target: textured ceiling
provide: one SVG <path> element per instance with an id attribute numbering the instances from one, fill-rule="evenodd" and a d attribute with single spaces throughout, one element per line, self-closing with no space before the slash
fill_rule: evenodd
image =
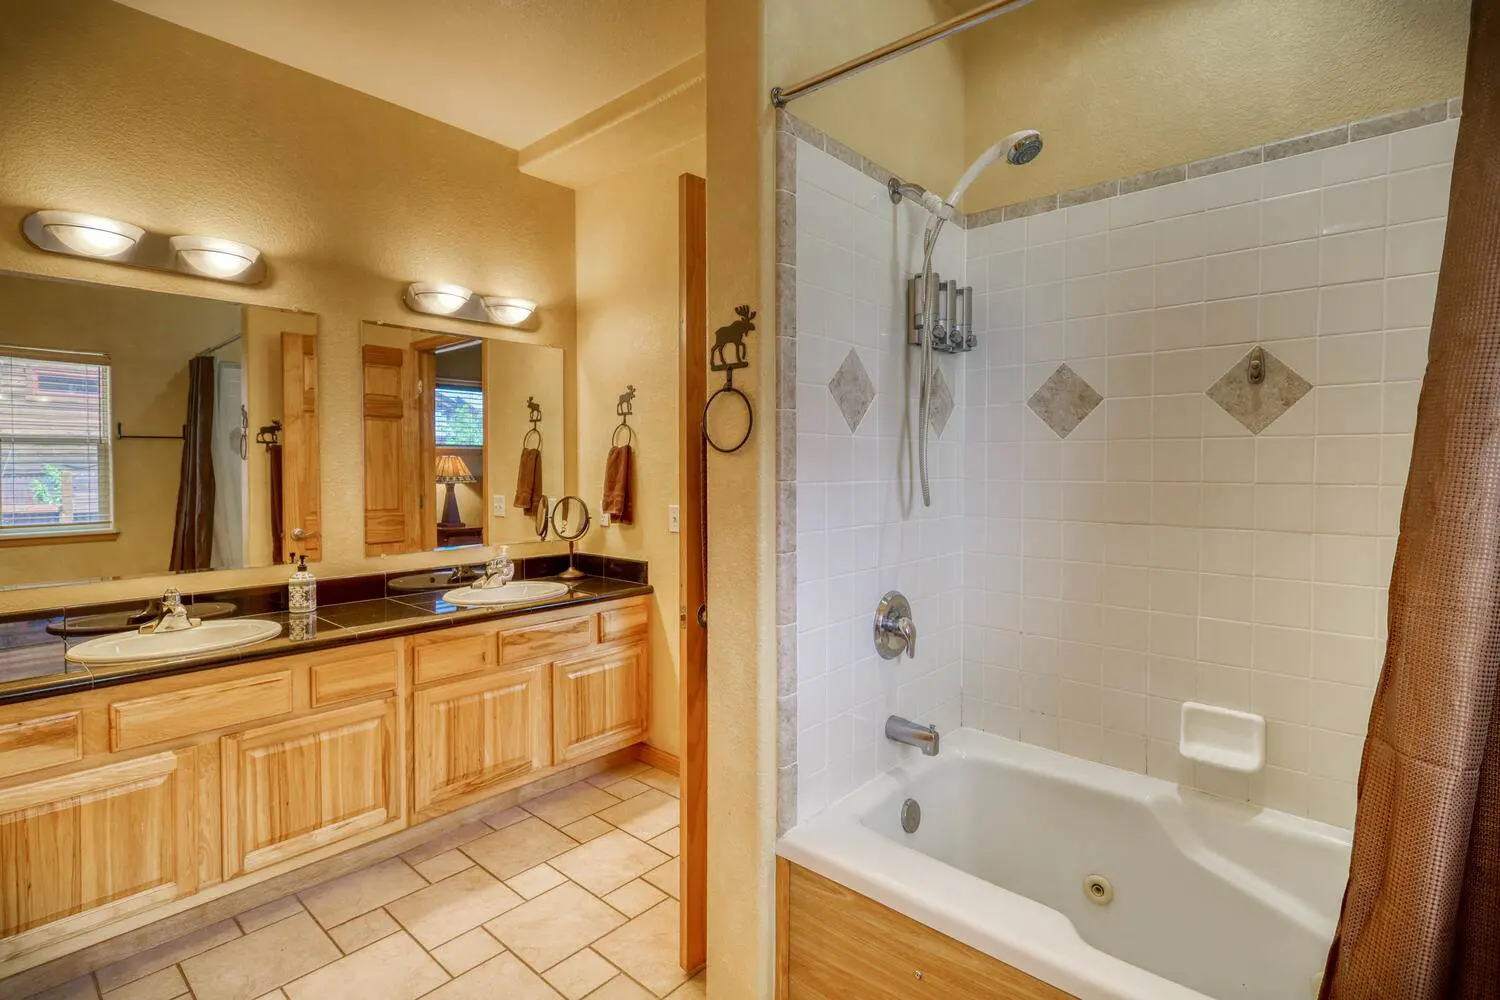
<path id="1" fill-rule="evenodd" d="M 201 0 L 120 0 L 134 8 L 517 149 L 527 145 L 688 60 L 703 50 L 704 0 L 294 0 L 243 0 L 205 3 Z"/>

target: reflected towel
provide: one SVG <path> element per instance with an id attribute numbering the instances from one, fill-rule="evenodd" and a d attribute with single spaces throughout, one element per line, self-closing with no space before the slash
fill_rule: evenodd
<path id="1" fill-rule="evenodd" d="M 515 507 L 522 508 L 527 515 L 534 515 L 542 495 L 542 463 L 540 450 L 533 448 L 523 448 L 520 458 L 514 502 Z"/>
<path id="2" fill-rule="evenodd" d="M 607 459 L 603 503 L 603 510 L 617 522 L 628 525 L 633 523 L 632 452 L 631 445 L 612 446 Z"/>

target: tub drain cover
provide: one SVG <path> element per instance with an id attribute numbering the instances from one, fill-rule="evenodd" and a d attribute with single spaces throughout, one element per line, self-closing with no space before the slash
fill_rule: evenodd
<path id="1" fill-rule="evenodd" d="M 1096 874 L 1092 874 L 1085 877 L 1083 886 L 1086 897 L 1096 905 L 1105 906 L 1110 904 L 1114 897 L 1114 889 L 1109 879 L 1104 876 Z"/>

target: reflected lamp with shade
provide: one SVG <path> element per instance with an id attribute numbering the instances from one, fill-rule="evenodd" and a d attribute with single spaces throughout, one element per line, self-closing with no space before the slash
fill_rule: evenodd
<path id="1" fill-rule="evenodd" d="M 435 482 L 446 487 L 446 493 L 440 527 L 460 527 L 464 526 L 460 517 L 455 488 L 457 483 L 472 483 L 478 481 L 478 477 L 473 474 L 460 456 L 448 454 L 437 457 Z"/>

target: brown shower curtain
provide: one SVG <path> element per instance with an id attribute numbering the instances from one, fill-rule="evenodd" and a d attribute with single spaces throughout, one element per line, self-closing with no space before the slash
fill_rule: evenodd
<path id="1" fill-rule="evenodd" d="M 170 569 L 174 571 L 203 570 L 211 567 L 215 488 L 211 451 L 214 419 L 215 361 L 209 355 L 192 358 L 188 368 L 189 390 Z"/>
<path id="2" fill-rule="evenodd" d="M 1324 1000 L 1474 1000 L 1500 997 L 1500 639 L 1500 0 L 1473 0 L 1468 67 L 1443 260 L 1390 594 L 1389 641 L 1362 761 L 1351 873 L 1321 992 Z"/>

